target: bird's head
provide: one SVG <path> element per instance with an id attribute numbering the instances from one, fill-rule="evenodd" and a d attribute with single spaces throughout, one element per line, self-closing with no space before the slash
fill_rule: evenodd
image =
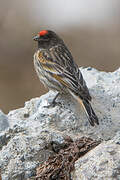
<path id="1" fill-rule="evenodd" d="M 38 41 L 38 48 L 49 48 L 58 44 L 62 42 L 62 41 L 56 33 L 50 30 L 43 30 L 41 31 L 37 34 L 37 35 L 33 37 L 33 40 Z"/>

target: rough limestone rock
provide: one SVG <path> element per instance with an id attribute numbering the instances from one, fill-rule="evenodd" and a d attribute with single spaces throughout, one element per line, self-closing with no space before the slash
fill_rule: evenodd
<path id="1" fill-rule="evenodd" d="M 102 143 L 94 149 L 86 154 L 86 155 L 80 158 L 76 161 L 75 166 L 75 170 L 72 177 L 75 180 L 102 180 L 100 179 L 109 180 L 119 180 L 120 178 L 120 130 L 119 133 L 115 136 L 113 140 L 111 140 Z"/>
<path id="2" fill-rule="evenodd" d="M 51 144 L 64 144 L 64 136 L 67 135 L 74 139 L 79 137 L 86 136 L 96 139 L 101 139 L 103 142 L 78 160 L 76 161 L 75 170 L 72 174 L 73 180 L 86 179 L 120 179 L 120 69 L 114 72 L 100 72 L 92 68 L 81 68 L 81 70 L 91 94 L 92 98 L 92 106 L 98 117 L 100 124 L 99 126 L 91 127 L 81 106 L 70 96 L 66 95 L 58 97 L 56 105 L 53 107 L 47 107 L 50 103 L 55 95 L 55 92 L 50 91 L 39 98 L 35 98 L 25 103 L 25 107 L 11 111 L 7 116 L 0 111 L 0 167 L 2 176 L 2 180 L 23 180 L 35 175 L 35 170 L 38 165 L 46 160 L 53 152 Z"/>
<path id="3" fill-rule="evenodd" d="M 0 132 L 1 132 L 8 128 L 9 126 L 9 124 L 7 116 L 0 110 Z"/>

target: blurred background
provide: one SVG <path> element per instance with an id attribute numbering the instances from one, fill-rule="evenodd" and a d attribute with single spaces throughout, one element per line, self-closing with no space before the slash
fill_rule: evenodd
<path id="1" fill-rule="evenodd" d="M 54 0 L 46 0 L 42 1 L 38 0 L 33 1 L 27 0 L 15 1 L 17 0 L 0 0 L 0 109 L 6 113 L 9 111 L 23 106 L 25 101 L 45 93 L 46 91 L 43 86 L 39 81 L 34 70 L 33 63 L 33 55 L 37 47 L 37 43 L 33 42 L 32 37 L 41 30 L 46 29 L 51 29 L 60 34 L 71 51 L 74 58 L 78 65 L 86 67 L 92 66 L 93 67 L 103 71 L 113 71 L 120 67 L 120 1 L 118 0 L 79 0 L 62 0 L 58 1 Z"/>

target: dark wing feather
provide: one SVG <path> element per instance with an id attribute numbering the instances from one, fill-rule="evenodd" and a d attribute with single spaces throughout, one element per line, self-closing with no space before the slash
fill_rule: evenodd
<path id="1" fill-rule="evenodd" d="M 57 57 L 57 61 L 55 61 L 57 70 L 61 68 L 61 72 L 62 76 L 67 83 L 68 81 L 69 87 L 75 94 L 76 94 L 82 98 L 84 98 L 90 100 L 91 100 L 91 95 L 90 97 L 89 91 L 83 78 L 82 74 L 79 69 L 77 65 L 74 61 L 72 56 L 70 52 L 65 45 L 58 45 L 51 50 L 54 61 Z M 57 67 L 58 65 L 58 68 Z"/>
<path id="2" fill-rule="evenodd" d="M 82 74 L 79 69 L 76 63 L 75 63 L 71 54 L 65 45 L 64 46 L 60 44 L 48 50 L 47 54 L 46 55 L 45 59 L 49 59 L 49 62 L 46 63 L 47 66 L 49 66 L 49 68 L 48 72 L 52 74 L 56 74 L 58 76 L 56 76 L 61 82 L 62 83 L 67 86 L 68 90 L 69 89 L 82 99 L 92 100 L 91 99 L 91 95 L 90 97 L 89 91 L 83 78 Z M 44 55 L 45 57 L 45 54 Z"/>

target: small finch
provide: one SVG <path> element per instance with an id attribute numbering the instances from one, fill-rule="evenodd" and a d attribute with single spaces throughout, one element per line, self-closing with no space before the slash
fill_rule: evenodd
<path id="1" fill-rule="evenodd" d="M 38 48 L 34 55 L 34 63 L 35 69 L 39 78 L 42 83 L 50 89 L 56 91 L 57 91 L 57 95 L 54 97 L 53 102 L 54 104 L 56 99 L 60 93 L 70 93 L 74 98 L 78 100 L 78 101 L 82 106 L 85 111 L 86 114 L 91 125 L 93 126 L 96 124 L 94 123 L 99 124 L 98 118 L 97 117 L 90 103 L 91 99 L 91 97 L 89 93 L 89 91 L 84 80 L 81 72 L 78 67 L 78 66 L 74 61 L 72 56 L 70 52 L 66 46 L 64 42 L 55 32 L 48 30 L 42 30 L 32 39 L 38 42 Z"/>

